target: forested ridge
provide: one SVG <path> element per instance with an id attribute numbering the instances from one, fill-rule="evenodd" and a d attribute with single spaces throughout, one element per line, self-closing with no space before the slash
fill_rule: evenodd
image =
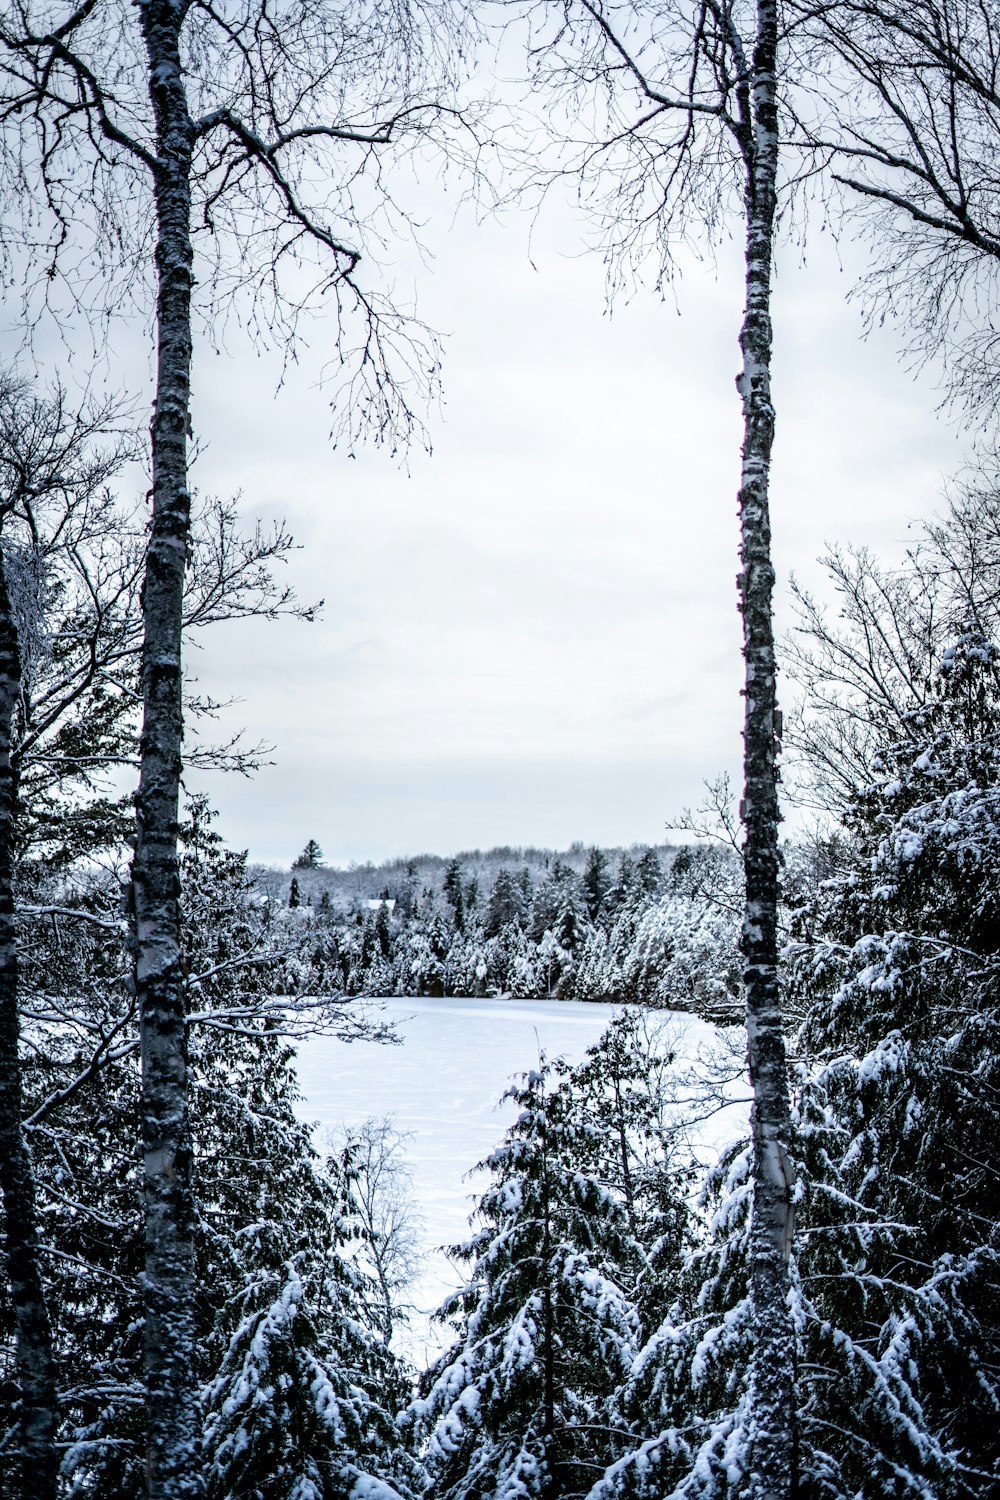
<path id="1" fill-rule="evenodd" d="M 253 872 L 269 910 L 287 908 L 283 921 L 310 938 L 330 984 L 351 995 L 495 995 L 631 1002 L 693 1010 L 722 1022 L 739 1018 L 738 920 L 741 899 L 739 861 L 732 847 L 635 848 L 623 852 L 577 846 L 566 852 L 503 849 L 459 855 L 449 860 L 421 858 L 339 872 L 322 869 L 319 844 L 312 840 L 288 877 L 258 868 Z"/>
<path id="2" fill-rule="evenodd" d="M 1000 1491 L 1000 1195 L 994 1142 L 1000 1108 L 1000 472 L 996 457 L 1000 23 L 994 6 L 958 0 L 565 0 L 504 6 L 312 0 L 19 0 L 0 9 L 0 281 L 22 359 L 0 369 L 0 1492 L 30 1500 L 612 1500 L 986 1500 Z M 508 850 L 334 873 L 313 837 L 286 876 L 229 847 L 195 772 L 259 770 L 266 748 L 210 733 L 222 706 L 191 679 L 186 651 L 206 628 L 317 614 L 278 578 L 295 545 L 283 525 L 242 527 L 239 502 L 193 490 L 202 328 L 226 370 L 231 336 L 279 350 L 288 372 L 321 314 L 337 460 L 370 441 L 399 456 L 424 430 L 441 382 L 440 340 L 394 289 L 391 247 L 428 231 L 402 190 L 424 171 L 457 182 L 463 202 L 542 213 L 553 186 L 569 184 L 607 268 L 609 300 L 648 279 L 663 294 L 689 260 L 740 247 L 738 598 L 742 657 L 743 768 L 738 790 L 708 774 L 706 808 L 678 816 L 694 842 L 632 849 Z M 775 640 L 770 482 L 780 400 L 773 382 L 775 253 L 827 229 L 865 244 L 859 296 L 870 324 L 890 323 L 909 361 L 935 361 L 946 406 L 974 429 L 970 460 L 894 563 L 858 545 L 831 548 L 819 597 L 792 581 L 793 629 Z M 386 994 L 620 1001 L 614 1020 L 578 1064 L 545 1055 L 509 1088 L 515 1119 L 480 1167 L 487 1174 L 439 1321 L 442 1351 L 421 1371 L 398 1351 L 409 1266 L 391 1125 L 375 1120 L 324 1145 L 303 1122 L 295 1050 L 319 1034 L 397 1042 L 377 1003 Z M 691 1142 L 690 1081 L 656 1022 L 667 1009 L 690 1009 L 737 1036 L 750 1103 L 747 1130 L 708 1165 Z M 116 367 L 122 318 L 149 331 L 151 387 L 108 397 L 81 351 Z M 693 1107 L 709 1117 L 727 1106 L 733 1053 L 703 1067 Z M 481 89 L 479 69 L 498 38 L 509 76 Z M 52 338 L 66 358 L 46 382 L 31 364 Z"/>

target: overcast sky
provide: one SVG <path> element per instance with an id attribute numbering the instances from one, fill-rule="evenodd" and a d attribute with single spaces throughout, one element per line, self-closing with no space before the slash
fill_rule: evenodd
<path id="1" fill-rule="evenodd" d="M 204 689 L 242 699 L 224 721 L 274 745 L 274 762 L 251 782 L 216 774 L 191 777 L 218 805 L 222 833 L 257 859 L 286 863 L 313 837 L 332 863 L 497 844 L 660 841 L 682 805 L 698 802 L 702 780 L 740 765 L 741 665 L 736 592 L 740 405 L 735 389 L 742 293 L 739 245 L 727 247 L 715 268 L 692 260 L 679 287 L 680 310 L 644 291 L 606 316 L 600 257 L 581 253 L 580 224 L 566 211 L 542 219 L 529 254 L 526 217 L 477 225 L 471 214 L 451 220 L 444 199 L 428 191 L 425 240 L 435 257 L 418 284 L 420 313 L 447 336 L 444 411 L 432 418 L 433 456 L 411 452 L 408 473 L 386 454 L 333 452 L 327 396 L 317 383 L 331 335 L 321 322 L 279 392 L 277 356 L 256 357 L 236 339 L 225 356 L 199 345 L 194 378 L 195 430 L 204 447 L 193 477 L 205 493 L 240 493 L 247 519 L 284 517 L 301 546 L 286 571 L 302 600 L 326 599 L 318 622 L 220 626 L 190 659 Z M 911 520 L 936 506 L 943 478 L 960 466 L 964 445 L 953 427 L 935 418 L 932 382 L 900 371 L 890 329 L 863 343 L 858 312 L 844 302 L 851 279 L 830 242 L 815 242 L 804 267 L 793 249 L 782 253 L 776 295 L 775 392 L 778 422 L 772 490 L 780 626 L 788 627 L 788 571 L 816 578 L 813 560 L 826 541 L 854 541 L 897 556 Z M 840 252 L 855 267 L 861 252 L 850 245 Z"/>

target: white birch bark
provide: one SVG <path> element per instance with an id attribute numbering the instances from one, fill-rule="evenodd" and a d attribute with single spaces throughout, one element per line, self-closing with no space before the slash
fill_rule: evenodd
<path id="1" fill-rule="evenodd" d="M 19 1426 L 16 1461 L 19 1482 L 15 1491 L 24 1500 L 55 1500 L 58 1465 L 56 1448 L 57 1398 L 52 1338 L 40 1270 L 36 1204 L 32 1166 L 22 1127 L 22 1085 L 19 1052 L 18 959 L 14 914 L 12 837 L 16 784 L 11 759 L 12 717 L 21 686 L 21 662 L 17 631 L 8 594 L 3 558 L 0 553 L 0 1179 L 5 1215 L 5 1257 L 15 1324 L 15 1369 L 19 1402 Z"/>
<path id="2" fill-rule="evenodd" d="M 143 590 L 144 640 L 142 665 L 143 717 L 133 884 L 135 909 L 136 979 L 140 1017 L 145 1226 L 145 1374 L 147 1397 L 147 1493 L 151 1500 L 190 1500 L 205 1493 L 200 1464 L 200 1416 L 194 1364 L 194 1260 L 191 1144 L 188 1115 L 184 990 L 181 962 L 177 834 L 182 730 L 181 637 L 184 577 L 190 525 L 187 455 L 190 402 L 192 254 L 190 230 L 190 173 L 194 131 L 188 108 L 179 45 L 187 0 L 142 0 L 139 9 L 156 129 L 157 380 L 152 431 L 153 513 Z"/>
<path id="3" fill-rule="evenodd" d="M 793 1332 L 788 1301 L 793 1179 L 789 1158 L 790 1110 L 777 959 L 778 837 L 777 753 L 779 732 L 772 611 L 774 571 L 771 559 L 769 475 L 775 415 L 771 397 L 771 287 L 778 158 L 777 64 L 778 10 L 776 0 L 758 0 L 744 147 L 746 166 L 746 306 L 740 336 L 744 365 L 737 383 L 743 401 L 744 433 L 740 498 L 741 560 L 740 588 L 745 660 L 744 797 L 746 898 L 742 935 L 749 1068 L 753 1093 L 754 1186 L 751 1234 L 751 1289 L 757 1333 L 751 1373 L 750 1471 L 753 1500 L 788 1500 L 795 1488 L 795 1434 Z"/>
<path id="4" fill-rule="evenodd" d="M 157 385 L 152 433 L 153 515 L 143 591 L 143 717 L 133 879 L 137 995 L 140 1017 L 145 1208 L 145 1357 L 148 1394 L 148 1494 L 158 1498 L 202 1495 L 193 1348 L 193 1217 L 180 942 L 177 830 L 181 753 L 181 634 L 183 583 L 190 528 L 187 462 L 191 350 L 191 164 L 195 140 L 206 142 L 207 164 L 197 184 L 203 213 L 224 203 L 223 232 L 240 246 L 240 278 L 271 301 L 274 340 L 293 342 L 303 303 L 299 283 L 288 293 L 276 268 L 295 262 L 300 239 L 318 248 L 330 263 L 307 295 L 358 317 L 357 338 L 339 321 L 334 343 L 351 375 L 339 407 L 351 438 L 366 428 L 381 442 L 407 436 L 421 426 L 412 409 L 412 382 L 437 379 L 436 339 L 353 279 L 362 255 L 339 232 L 361 230 L 350 192 L 331 192 L 345 145 L 361 153 L 346 182 L 362 174 L 375 188 L 375 200 L 396 209 L 380 180 L 382 155 L 439 133 L 444 143 L 461 117 L 450 102 L 436 98 L 438 70 L 451 89 L 453 60 L 465 51 L 467 27 L 444 0 L 418 16 L 405 5 L 342 10 L 334 6 L 200 7 L 188 73 L 201 118 L 191 120 L 180 41 L 193 0 L 83 1 L 58 25 L 50 24 L 47 5 L 0 8 L 0 115 L 19 144 L 9 163 L 0 153 L 0 188 L 26 207 L 29 243 L 47 243 L 33 216 L 46 220 L 53 234 L 44 280 L 58 275 L 77 211 L 102 215 L 102 232 L 85 240 L 97 270 L 133 277 L 144 248 L 129 242 L 130 199 L 116 222 L 116 163 L 127 154 L 124 194 L 135 193 L 138 173 L 151 174 L 157 227 Z M 140 72 L 134 71 L 131 25 L 138 18 L 144 53 Z M 153 103 L 154 147 L 147 140 L 145 96 Z M 41 171 L 41 191 L 31 199 L 24 185 Z M 317 202 L 300 201 L 299 185 L 315 187 Z M 349 104 L 358 110 L 358 124 L 343 119 Z M 120 302 L 115 289 L 103 311 Z"/>

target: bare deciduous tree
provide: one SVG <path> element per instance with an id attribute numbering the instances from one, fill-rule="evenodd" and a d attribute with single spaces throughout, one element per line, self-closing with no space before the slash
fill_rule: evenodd
<path id="1" fill-rule="evenodd" d="M 736 383 L 743 405 L 739 583 L 745 658 L 743 847 L 746 887 L 742 940 L 750 1073 L 753 1087 L 754 1187 L 751 1272 L 757 1335 L 751 1381 L 748 1465 L 755 1500 L 786 1498 L 795 1483 L 793 1336 L 788 1303 L 792 1227 L 789 1099 L 777 963 L 778 832 L 777 755 L 781 726 L 776 699 L 769 481 L 775 414 L 771 390 L 771 282 L 779 181 L 779 99 L 786 18 L 780 0 L 706 0 L 662 6 L 599 0 L 568 0 L 565 5 L 536 7 L 533 45 L 541 78 L 566 100 L 570 150 L 562 174 L 574 176 L 599 212 L 612 267 L 611 291 L 653 251 L 660 261 L 659 286 L 675 274 L 678 242 L 712 238 L 738 204 L 745 226 L 746 299 L 740 339 L 743 362 Z"/>
<path id="2" fill-rule="evenodd" d="M 50 1500 L 55 1495 L 58 1465 L 55 1442 L 58 1416 L 55 1363 L 40 1260 L 36 1202 L 31 1160 L 22 1125 L 18 959 L 14 890 L 15 820 L 18 799 L 19 765 L 15 752 L 15 727 L 24 703 L 24 655 L 36 621 L 22 608 L 25 592 L 10 575 L 38 567 L 40 518 L 51 505 L 61 510 L 69 497 L 84 507 L 123 460 L 121 445 L 112 441 L 101 454 L 94 441 L 114 426 L 121 413 L 108 406 L 71 413 L 59 391 L 50 399 L 37 399 L 17 376 L 7 371 L 0 374 L 0 1186 L 4 1204 L 6 1256 L 15 1321 L 16 1371 L 19 1394 L 18 1484 L 23 1500 Z M 22 537 L 10 535 L 15 526 Z"/>
<path id="3" fill-rule="evenodd" d="M 376 207 L 392 209 L 380 179 L 383 152 L 423 141 L 450 113 L 438 92 L 436 75 L 453 33 L 447 8 L 359 4 L 339 10 L 326 0 L 216 7 L 207 0 L 88 0 L 73 10 L 20 0 L 0 24 L 0 121 L 5 126 L 7 186 L 32 188 L 25 223 L 29 242 L 40 224 L 48 280 L 62 269 L 77 210 L 90 229 L 101 269 L 123 276 L 126 292 L 145 280 L 152 237 L 157 339 L 156 392 L 152 424 L 152 524 L 144 571 L 143 723 L 133 879 L 137 988 L 142 1043 L 146 1242 L 144 1326 L 148 1407 L 147 1483 L 150 1497 L 194 1497 L 203 1493 L 192 1339 L 194 1256 L 177 838 L 181 766 L 183 593 L 191 510 L 188 469 L 196 228 L 211 247 L 204 265 L 218 302 L 229 308 L 234 282 L 251 285 L 293 332 L 301 286 L 288 289 L 282 273 L 313 262 L 316 289 L 338 305 L 339 357 L 348 358 L 345 319 L 350 308 L 360 321 L 345 429 L 391 440 L 414 426 L 413 388 L 435 382 L 438 362 L 432 342 L 408 340 L 393 309 L 363 285 L 363 224 Z M 259 330 L 267 320 L 255 307 L 250 319 Z"/>
<path id="4" fill-rule="evenodd" d="M 960 637 L 977 628 L 992 637 L 997 630 L 1000 571 L 999 475 L 996 460 L 985 460 L 955 485 L 939 518 L 923 524 L 900 566 L 886 566 L 865 549 L 833 548 L 820 560 L 839 601 L 836 613 L 824 608 L 809 592 L 793 584 L 798 624 L 783 644 L 782 658 L 800 693 L 789 736 L 807 797 L 821 810 L 850 825 L 872 784 L 887 746 L 906 742 L 918 718 L 940 701 L 943 653 Z"/>
<path id="5" fill-rule="evenodd" d="M 1000 258 L 1000 70 L 1000 20 L 995 7 L 970 0 L 840 0 L 834 5 L 815 8 L 795 3 L 826 60 L 823 82 L 798 120 L 798 128 L 830 152 L 833 176 L 846 192 L 849 208 L 867 220 L 876 250 L 875 264 L 861 285 L 871 321 L 892 314 L 902 333 L 905 346 L 917 360 L 945 358 L 948 393 L 974 418 L 992 418 L 998 410 L 1000 339 L 995 329 Z"/>
<path id="6" fill-rule="evenodd" d="M 332 1139 L 338 1158 L 351 1185 L 352 1199 L 361 1222 L 364 1238 L 358 1252 L 363 1265 L 371 1273 L 377 1301 L 372 1315 L 385 1343 L 389 1345 L 396 1327 L 407 1318 L 407 1308 L 402 1299 L 416 1278 L 421 1264 L 418 1233 L 420 1222 L 414 1206 L 412 1172 L 405 1158 L 406 1136 L 396 1130 L 391 1116 L 370 1117 L 356 1128 L 345 1128 Z"/>
<path id="7" fill-rule="evenodd" d="M 821 560 L 839 599 L 836 617 L 793 578 L 791 586 L 799 623 L 783 643 L 782 663 L 804 691 L 808 712 L 798 703 L 790 717 L 788 739 L 793 763 L 802 773 L 798 797 L 819 810 L 841 816 L 869 775 L 872 746 L 889 741 L 901 732 L 906 716 L 931 697 L 939 630 L 939 590 L 930 574 L 922 580 L 925 586 L 919 609 L 910 580 L 885 568 L 866 550 L 834 547 Z M 910 560 L 919 571 L 921 561 L 915 556 Z"/>

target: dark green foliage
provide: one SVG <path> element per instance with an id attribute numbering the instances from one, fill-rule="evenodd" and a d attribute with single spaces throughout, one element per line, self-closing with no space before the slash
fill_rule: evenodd
<path id="1" fill-rule="evenodd" d="M 455 929 L 460 933 L 464 931 L 465 923 L 465 899 L 462 885 L 460 861 L 456 858 L 451 861 L 446 870 L 442 889 L 445 899 L 451 907 Z"/>
<path id="2" fill-rule="evenodd" d="M 379 953 L 384 960 L 390 959 L 392 954 L 392 939 L 388 907 L 383 903 L 379 906 L 375 919 L 375 935 L 377 940 Z"/>
<path id="3" fill-rule="evenodd" d="M 313 870 L 322 868 L 324 861 L 323 851 L 315 839 L 310 839 L 300 854 L 293 862 L 292 869 Z"/>
<path id="4" fill-rule="evenodd" d="M 662 868 L 655 850 L 646 848 L 635 865 L 634 880 L 635 889 L 642 898 L 649 899 L 660 893 L 663 880 Z"/>
<path id="5" fill-rule="evenodd" d="M 601 912 L 609 892 L 611 883 L 608 873 L 606 856 L 602 850 L 595 846 L 588 852 L 587 863 L 581 882 L 584 900 L 589 918 L 592 922 L 596 921 Z"/>
<path id="6" fill-rule="evenodd" d="M 457 1500 L 583 1496 L 608 1454 L 607 1414 L 611 1397 L 629 1367 L 634 1350 L 635 1315 L 616 1277 L 616 1251 L 624 1252 L 628 1228 L 621 1204 L 577 1163 L 581 1127 L 567 1114 L 565 1097 L 554 1085 L 554 1068 L 544 1060 L 511 1094 L 521 1113 L 502 1145 L 486 1160 L 495 1180 L 478 1204 L 482 1227 L 468 1244 L 455 1252 L 471 1265 L 469 1285 L 442 1309 L 441 1316 L 454 1323 L 459 1339 L 426 1375 L 413 1418 L 429 1432 L 430 1495 Z"/>
<path id="7" fill-rule="evenodd" d="M 1000 1399 L 1000 1171 L 983 1145 L 995 1128 L 1000 1066 L 995 1042 L 1000 1016 L 1000 681 L 997 648 L 971 623 L 946 649 L 926 704 L 905 714 L 901 734 L 874 758 L 872 782 L 856 798 L 849 817 L 853 841 L 840 851 L 841 870 L 798 911 L 792 980 L 808 1007 L 803 1037 L 809 1052 L 825 1061 L 804 1088 L 801 1125 L 808 1189 L 802 1216 L 811 1252 L 803 1268 L 803 1287 L 817 1329 L 839 1329 L 839 1339 L 818 1337 L 827 1364 L 841 1371 L 836 1387 L 845 1438 L 825 1430 L 813 1439 L 838 1484 L 861 1483 L 865 1474 L 910 1475 L 899 1494 L 992 1493 L 1000 1471 L 1000 1445 L 991 1413 Z"/>
<path id="8" fill-rule="evenodd" d="M 427 1435 L 432 1495 L 464 1500 L 537 1495 L 543 1500 L 587 1495 L 599 1473 L 628 1450 L 629 1431 L 618 1396 L 629 1377 L 643 1325 L 676 1291 L 688 1235 L 687 1178 L 669 1143 L 667 1074 L 670 1063 L 637 1014 L 621 1013 L 578 1068 L 544 1060 L 510 1094 L 521 1112 L 501 1147 L 486 1160 L 494 1179 L 476 1210 L 482 1227 L 459 1253 L 470 1265 L 469 1283 L 440 1312 L 459 1334 L 456 1343 L 425 1376 L 412 1419 Z"/>
<path id="9" fill-rule="evenodd" d="M 195 1311 L 199 1373 L 207 1398 L 207 1470 L 219 1496 L 300 1495 L 342 1496 L 363 1472 L 403 1495 L 419 1487 L 390 1415 L 405 1396 L 405 1382 L 369 1314 L 378 1297 L 347 1255 L 361 1227 L 353 1208 L 351 1175 L 340 1161 L 320 1162 L 297 1114 L 293 1050 L 284 1032 L 300 989 L 322 996 L 323 963 L 299 928 L 261 902 L 242 856 L 225 848 L 203 803 L 195 803 L 183 838 L 184 926 L 191 1018 L 189 1056 L 196 1187 L 198 1298 Z M 141 1212 L 134 1140 L 138 1100 L 137 1047 L 119 886 L 87 877 L 76 892 L 59 889 L 60 915 L 31 919 L 26 926 L 26 992 L 33 1015 L 26 1075 L 34 1117 L 31 1136 L 42 1198 L 49 1284 L 60 1367 L 66 1494 L 105 1500 L 142 1492 L 144 1409 L 141 1364 Z M 281 1396 L 264 1405 L 252 1395 L 274 1384 Z M 323 1021 L 318 999 L 302 1014 Z"/>
<path id="10" fill-rule="evenodd" d="M 527 911 L 523 888 L 509 870 L 502 868 L 498 873 L 489 899 L 485 923 L 486 937 L 494 937 L 507 925 L 523 926 Z"/>

